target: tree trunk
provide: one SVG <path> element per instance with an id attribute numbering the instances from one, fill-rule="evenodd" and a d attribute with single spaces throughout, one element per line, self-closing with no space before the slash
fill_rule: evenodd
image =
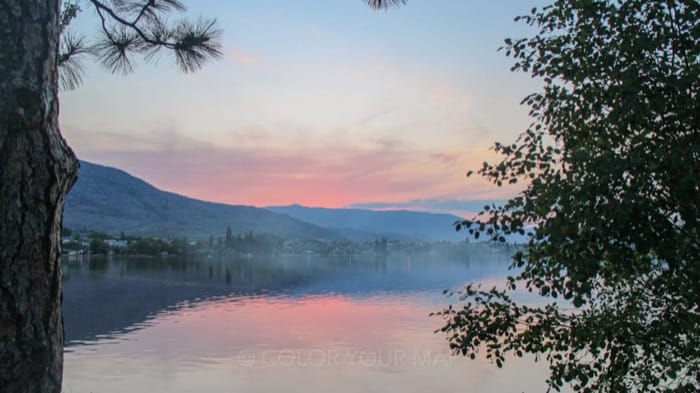
<path id="1" fill-rule="evenodd" d="M 58 128 L 57 59 L 59 28 L 60 0 L 0 0 L 0 391 L 5 392 L 60 392 L 62 379 L 63 341 L 61 266 L 61 252 L 60 245 L 64 197 L 77 178 L 78 161 L 62 137 Z"/>

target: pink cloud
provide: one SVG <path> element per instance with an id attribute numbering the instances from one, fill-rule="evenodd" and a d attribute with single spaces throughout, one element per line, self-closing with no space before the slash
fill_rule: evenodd
<path id="1" fill-rule="evenodd" d="M 257 65 L 261 63 L 258 57 L 251 53 L 238 48 L 230 48 L 226 53 L 226 57 L 235 63 L 241 65 L 252 66 Z"/>
<path id="2" fill-rule="evenodd" d="M 481 180 L 468 182 L 464 175 L 467 168 L 476 167 L 487 151 L 457 151 L 444 153 L 424 151 L 408 145 L 387 140 L 378 140 L 369 147 L 350 147 L 345 145 L 303 148 L 297 147 L 222 147 L 184 137 L 178 134 L 149 135 L 139 138 L 140 150 L 121 148 L 122 140 L 129 138 L 117 134 L 92 132 L 84 139 L 73 133 L 74 140 L 87 142 L 74 145 L 80 158 L 120 168 L 163 189 L 199 199 L 227 203 L 263 206 L 297 203 L 315 206 L 340 207 L 363 202 L 386 201 L 406 201 L 423 198 L 469 196 L 480 198 L 501 196 Z"/>

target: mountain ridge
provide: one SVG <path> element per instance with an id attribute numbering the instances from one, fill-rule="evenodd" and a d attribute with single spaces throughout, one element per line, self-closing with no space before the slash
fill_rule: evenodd
<path id="1" fill-rule="evenodd" d="M 165 237 L 169 238 L 185 236 L 196 238 L 204 238 L 210 235 L 223 236 L 230 225 L 234 233 L 243 233 L 249 231 L 260 233 L 269 233 L 288 238 L 339 240 L 345 240 L 337 232 L 294 219 L 288 216 L 252 206 L 233 205 L 204 201 L 161 190 L 145 181 L 119 169 L 81 160 L 81 168 L 78 180 L 66 198 L 64 213 L 64 225 L 73 229 L 98 231 L 112 233 L 124 232 L 130 235 Z"/>
<path id="2" fill-rule="evenodd" d="M 168 238 L 185 237 L 202 239 L 210 236 L 223 237 L 229 225 L 235 235 L 249 232 L 273 234 L 288 239 L 310 239 L 364 242 L 382 239 L 404 241 L 459 241 L 465 239 L 465 234 L 454 230 L 453 223 L 462 218 L 448 214 L 402 210 L 376 211 L 367 209 L 306 207 L 298 204 L 260 208 L 252 206 L 226 204 L 201 200 L 158 189 L 146 181 L 117 168 L 81 161 L 81 171 L 77 182 L 66 198 L 64 214 L 64 225 L 72 229 Z"/>
<path id="3" fill-rule="evenodd" d="M 278 213 L 282 213 L 294 218 L 320 226 L 337 230 L 347 238 L 358 241 L 374 240 L 378 237 L 384 237 L 390 240 L 419 241 L 453 241 L 464 240 L 465 234 L 454 230 L 453 223 L 463 219 L 452 214 L 424 212 L 401 209 L 402 210 L 384 210 L 378 211 L 365 209 L 308 207 L 296 204 L 281 206 L 270 206 L 265 208 Z"/>

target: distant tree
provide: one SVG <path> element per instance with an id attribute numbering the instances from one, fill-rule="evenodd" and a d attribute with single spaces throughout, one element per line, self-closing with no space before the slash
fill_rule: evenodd
<path id="1" fill-rule="evenodd" d="M 274 235 L 270 234 L 264 234 L 252 235 L 252 232 L 250 237 L 246 246 L 248 252 L 254 252 L 257 254 L 272 254 L 278 252 L 282 250 L 284 241 L 280 238 Z"/>
<path id="2" fill-rule="evenodd" d="M 213 250 L 214 248 L 214 238 L 213 234 L 210 234 L 208 241 L 208 246 L 209 250 Z"/>
<path id="3" fill-rule="evenodd" d="M 254 245 L 254 235 L 251 229 L 243 236 L 242 243 L 242 250 L 249 253 L 249 252 L 253 251 Z"/>
<path id="4" fill-rule="evenodd" d="M 189 249 L 189 241 L 187 237 L 183 237 L 181 240 L 181 247 L 178 253 L 178 254 L 182 255 L 186 255 L 188 253 Z"/>
<path id="5" fill-rule="evenodd" d="M 70 237 L 73 233 L 73 232 L 70 228 L 66 227 L 64 227 L 63 230 L 63 236 L 68 237 Z"/>
<path id="6" fill-rule="evenodd" d="M 61 135 L 58 125 L 58 68 L 62 67 L 61 80 L 65 88 L 75 87 L 80 81 L 82 73 L 79 58 L 94 54 L 111 72 L 124 73 L 133 70 L 132 55 L 140 54 L 154 60 L 159 50 L 164 49 L 173 54 L 176 63 L 184 72 L 198 69 L 207 59 L 221 55 L 216 25 L 211 21 L 201 19 L 170 24 L 167 19 L 173 12 L 185 10 L 179 0 L 88 0 L 84 2 L 96 12 L 101 30 L 94 45 L 70 32 L 67 26 L 80 10 L 76 2 L 66 2 L 63 14 L 60 0 L 3 0 L 0 4 L 0 123 L 0 325 L 0 388 L 3 392 L 59 392 L 62 380 L 63 334 L 61 311 L 61 233 L 64 198 L 76 180 L 79 163 Z"/>
<path id="7" fill-rule="evenodd" d="M 233 247 L 233 236 L 232 231 L 230 226 L 228 226 L 227 229 L 226 234 L 226 238 L 225 243 L 227 248 L 229 248 Z"/>
<path id="8" fill-rule="evenodd" d="M 105 242 L 104 238 L 96 237 L 92 237 L 89 243 L 89 248 L 91 253 L 98 254 L 106 254 L 110 251 L 109 245 Z"/>
<path id="9" fill-rule="evenodd" d="M 381 240 L 375 240 L 374 246 L 375 250 L 375 252 L 380 253 L 386 253 L 387 249 L 388 243 L 386 238 L 382 237 Z"/>
<path id="10" fill-rule="evenodd" d="M 136 251 L 138 254 L 149 255 L 157 255 L 168 250 L 168 243 L 161 239 L 147 238 L 141 238 L 136 241 L 135 246 Z"/>
<path id="11" fill-rule="evenodd" d="M 78 251 L 82 249 L 83 249 L 83 247 L 81 243 L 77 241 L 73 240 L 71 240 L 62 244 L 62 248 L 65 250 Z"/>
<path id="12" fill-rule="evenodd" d="M 539 30 L 532 38 L 506 40 L 505 52 L 516 60 L 513 70 L 525 71 L 543 82 L 543 91 L 528 96 L 522 101 L 530 107 L 531 125 L 514 143 L 494 145 L 503 158 L 498 164 L 485 163 L 478 172 L 498 186 L 526 181 L 525 190 L 502 206 L 486 206 L 477 220 L 458 223 L 476 236 L 483 233 L 503 243 L 505 235 L 533 231 L 528 246 L 513 257 L 514 276 L 508 279 L 505 290 L 468 285 L 459 298 L 467 303 L 441 311 L 446 321 L 441 330 L 447 334 L 453 352 L 475 358 L 481 350 L 500 367 L 508 354 L 519 356 L 530 353 L 550 363 L 549 387 L 558 391 L 565 383 L 582 392 L 697 392 L 700 388 L 700 236 L 698 225 L 700 205 L 700 3 L 696 0 L 647 1 L 561 0 L 518 19 Z M 512 297 L 517 288 L 539 293 L 545 305 L 520 304 Z"/>
<path id="13" fill-rule="evenodd" d="M 109 238 L 109 236 L 107 233 L 96 231 L 94 231 L 89 233 L 88 237 L 91 239 L 105 240 Z"/>

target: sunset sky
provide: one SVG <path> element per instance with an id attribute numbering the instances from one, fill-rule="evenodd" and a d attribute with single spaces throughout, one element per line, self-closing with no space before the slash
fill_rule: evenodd
<path id="1" fill-rule="evenodd" d="M 479 178 L 467 179 L 465 173 L 496 157 L 488 150 L 494 141 L 510 142 L 528 125 L 527 109 L 519 105 L 521 98 L 538 89 L 539 82 L 509 71 L 512 61 L 496 50 L 506 37 L 527 36 L 527 27 L 512 21 L 514 16 L 527 13 L 533 2 L 512 1 L 446 1 L 410 0 L 406 6 L 388 11 L 371 11 L 362 0 L 308 1 L 188 1 L 189 16 L 215 16 L 223 30 L 224 57 L 194 74 L 181 74 L 166 53 L 156 65 L 139 63 L 135 72 L 127 76 L 109 74 L 97 64 L 87 64 L 83 87 L 61 94 L 61 128 L 80 159 L 121 168 L 162 189 L 205 200 L 261 206 L 297 203 L 325 207 L 416 208 L 435 211 L 458 211 L 462 201 L 500 199 L 517 192 L 513 189 L 497 189 Z M 94 12 L 83 2 L 84 11 L 74 25 L 77 30 L 89 33 L 97 30 Z"/>

